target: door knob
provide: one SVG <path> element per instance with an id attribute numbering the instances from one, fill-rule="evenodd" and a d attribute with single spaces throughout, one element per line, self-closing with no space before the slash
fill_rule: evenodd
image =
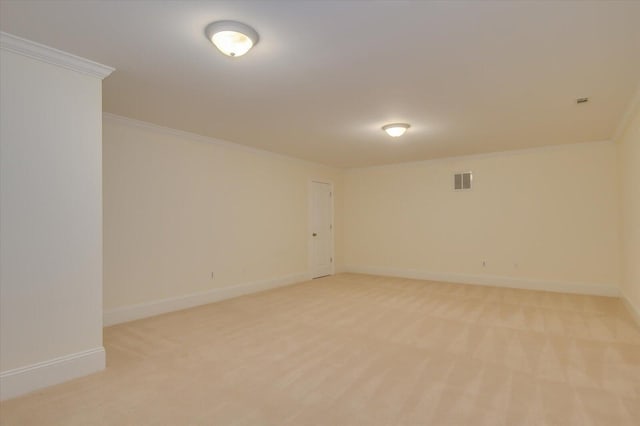
<path id="1" fill-rule="evenodd" d="M 312 235 L 313 237 L 317 236 L 317 233 L 313 233 Z"/>

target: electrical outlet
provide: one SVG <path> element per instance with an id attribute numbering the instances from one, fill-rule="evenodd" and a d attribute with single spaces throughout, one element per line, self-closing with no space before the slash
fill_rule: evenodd
<path id="1" fill-rule="evenodd" d="M 482 262 L 482 266 L 485 267 L 486 267 L 486 261 L 483 260 Z"/>
<path id="2" fill-rule="evenodd" d="M 211 272 L 211 277 L 210 275 L 212 281 L 213 279 L 214 281 L 215 277 L 214 272 Z"/>

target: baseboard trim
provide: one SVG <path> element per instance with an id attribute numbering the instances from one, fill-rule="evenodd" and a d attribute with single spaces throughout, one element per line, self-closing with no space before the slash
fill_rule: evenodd
<path id="1" fill-rule="evenodd" d="M 622 295 L 621 297 L 625 306 L 638 327 L 640 327 L 640 309 L 634 305 L 631 301 L 626 295 Z"/>
<path id="2" fill-rule="evenodd" d="M 252 282 L 238 285 L 214 289 L 204 292 L 190 294 L 173 298 L 164 299 L 112 309 L 104 312 L 103 321 L 104 326 L 108 326 L 167 313 L 245 295 L 302 282 L 309 279 L 309 273 L 299 273 L 273 279 Z"/>
<path id="3" fill-rule="evenodd" d="M 453 273 L 437 273 L 419 270 L 386 268 L 362 266 L 344 266 L 345 272 L 347 272 L 425 280 L 500 287 L 556 292 L 616 297 L 620 296 L 619 288 L 612 284 L 596 284 L 559 281 L 551 281 L 503 276 L 459 274 Z"/>
<path id="4" fill-rule="evenodd" d="M 39 389 L 57 384 L 96 372 L 105 369 L 105 350 L 103 346 L 71 354 L 46 361 L 10 370 L 0 373 L 0 401 L 20 396 Z"/>

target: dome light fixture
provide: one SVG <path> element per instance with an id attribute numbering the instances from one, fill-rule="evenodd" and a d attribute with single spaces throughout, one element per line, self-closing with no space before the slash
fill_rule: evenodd
<path id="1" fill-rule="evenodd" d="M 402 136 L 410 126 L 409 124 L 405 123 L 392 123 L 390 124 L 384 125 L 382 128 L 389 136 L 396 137 Z"/>
<path id="2" fill-rule="evenodd" d="M 258 33 L 254 29 L 247 25 L 239 22 L 227 20 L 223 20 L 210 23 L 205 29 L 205 36 L 224 54 L 231 57 L 238 57 L 247 53 L 252 47 L 258 43 L 259 39 Z"/>

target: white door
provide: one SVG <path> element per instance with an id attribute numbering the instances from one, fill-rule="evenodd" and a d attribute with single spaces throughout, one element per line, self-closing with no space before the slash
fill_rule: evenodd
<path id="1" fill-rule="evenodd" d="M 332 184 L 312 181 L 310 187 L 310 200 L 309 204 L 310 210 L 310 222 L 309 226 L 310 240 L 310 266 L 312 278 L 316 278 L 332 274 L 333 258 L 333 233 L 332 218 L 333 214 L 332 199 Z"/>

